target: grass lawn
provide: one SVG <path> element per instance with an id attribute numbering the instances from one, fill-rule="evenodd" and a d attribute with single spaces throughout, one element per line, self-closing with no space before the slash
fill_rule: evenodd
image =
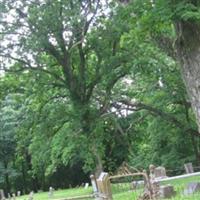
<path id="1" fill-rule="evenodd" d="M 57 200 L 69 197 L 85 195 L 92 194 L 92 188 L 90 187 L 86 189 L 82 188 L 76 188 L 72 189 L 60 190 L 54 191 L 54 197 L 50 198 L 48 196 L 48 192 L 44 192 L 36 193 L 34 195 L 34 200 Z M 28 195 L 23 195 L 25 196 L 17 197 L 16 200 L 28 200 Z"/>
<path id="2" fill-rule="evenodd" d="M 54 196 L 53 198 L 49 198 L 48 196 L 48 192 L 43 192 L 34 194 L 34 200 L 58 200 L 71 197 L 85 195 L 92 194 L 92 188 L 90 187 L 86 189 L 82 188 L 78 188 L 62 190 L 58 190 L 54 192 Z M 200 182 L 200 176 L 196 177 L 186 178 L 184 179 L 171 181 L 162 183 L 162 185 L 167 184 L 172 184 L 175 188 L 176 194 L 177 195 L 170 199 L 173 200 L 200 200 L 200 193 L 195 194 L 186 196 L 184 195 L 183 194 L 184 189 L 188 182 Z M 131 191 L 125 190 L 127 191 L 119 191 L 114 192 L 113 196 L 113 200 L 136 200 L 138 196 L 139 193 L 141 193 L 141 190 L 135 191 Z M 28 195 L 23 195 L 25 196 L 17 197 L 16 200 L 28 200 Z M 128 188 L 126 187 L 125 187 L 126 189 Z"/>

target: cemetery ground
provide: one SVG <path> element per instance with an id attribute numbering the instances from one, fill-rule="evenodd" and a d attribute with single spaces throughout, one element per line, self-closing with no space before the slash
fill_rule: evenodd
<path id="1" fill-rule="evenodd" d="M 48 192 L 43 192 L 35 193 L 34 196 L 34 200 L 51 200 L 49 199 L 56 200 L 64 200 L 70 197 L 73 197 L 92 194 L 92 188 L 91 186 L 86 189 L 83 187 L 75 188 L 71 189 L 59 190 L 54 191 L 54 193 L 53 197 L 49 198 L 48 196 Z M 195 176 L 197 177 L 191 177 L 178 180 L 168 181 L 162 183 L 162 185 L 166 184 L 170 184 L 174 186 L 175 187 L 176 195 L 173 197 L 169 199 L 173 200 L 199 200 L 200 198 L 200 193 L 196 193 L 191 195 L 184 195 L 184 190 L 187 184 L 191 182 L 199 182 L 200 180 L 200 176 Z M 129 187 L 127 187 L 127 182 L 122 189 L 125 189 L 121 191 L 113 190 L 113 200 L 137 200 L 138 196 L 138 194 L 142 192 L 140 190 L 130 191 Z M 28 199 L 28 195 L 23 195 L 25 196 L 17 197 L 16 200 L 26 200 Z M 112 185 L 112 190 L 114 187 L 117 188 L 116 185 Z"/>

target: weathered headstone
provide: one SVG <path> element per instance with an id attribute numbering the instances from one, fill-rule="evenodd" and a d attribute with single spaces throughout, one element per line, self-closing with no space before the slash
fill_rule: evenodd
<path id="1" fill-rule="evenodd" d="M 102 172 L 97 180 L 98 190 L 99 188 L 99 193 L 102 199 L 107 200 L 111 200 L 112 198 L 111 186 L 108 173 Z"/>
<path id="2" fill-rule="evenodd" d="M 95 198 L 95 200 L 96 200 L 100 199 L 98 197 L 98 189 L 96 179 L 94 175 L 91 175 L 90 177 L 93 191 Z"/>
<path id="3" fill-rule="evenodd" d="M 192 173 L 194 173 L 194 169 L 193 168 L 192 163 L 186 163 L 185 165 L 184 163 L 185 170 L 187 174 Z"/>
<path id="4" fill-rule="evenodd" d="M 99 192 L 98 191 L 97 183 L 94 175 L 91 175 L 90 177 L 93 191 L 95 193 Z"/>
<path id="5" fill-rule="evenodd" d="M 154 170 L 154 174 L 155 178 L 166 178 L 167 177 L 166 174 L 166 169 L 164 167 L 158 166 L 160 167 L 156 167 Z"/>
<path id="6" fill-rule="evenodd" d="M 171 185 L 163 185 L 165 186 L 160 186 L 159 193 L 160 198 L 169 198 L 173 197 L 176 193 L 175 194 L 174 187 Z"/>
<path id="7" fill-rule="evenodd" d="M 34 192 L 32 190 L 29 195 L 28 200 L 33 200 L 34 198 L 33 199 L 34 195 Z"/>
<path id="8" fill-rule="evenodd" d="M 85 183 L 84 189 L 87 189 L 89 187 L 89 183 Z"/>
<path id="9" fill-rule="evenodd" d="M 18 197 L 21 196 L 21 191 L 17 191 L 17 195 Z"/>
<path id="10" fill-rule="evenodd" d="M 5 198 L 4 192 L 3 189 L 0 189 L 0 200 L 4 200 Z"/>
<path id="11" fill-rule="evenodd" d="M 11 196 L 9 192 L 8 195 L 8 200 L 11 200 Z"/>
<path id="12" fill-rule="evenodd" d="M 192 193 L 200 192 L 200 182 L 192 182 L 188 184 L 185 189 L 184 192 L 185 195 L 194 194 Z"/>
<path id="13" fill-rule="evenodd" d="M 14 192 L 12 195 L 12 199 L 15 200 L 16 200 L 16 196 Z"/>
<path id="14" fill-rule="evenodd" d="M 49 198 L 52 198 L 54 195 L 54 188 L 53 187 L 49 187 L 49 193 L 48 194 Z"/>

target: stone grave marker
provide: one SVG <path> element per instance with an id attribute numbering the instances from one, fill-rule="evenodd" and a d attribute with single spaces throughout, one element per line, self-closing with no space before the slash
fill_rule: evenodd
<path id="1" fill-rule="evenodd" d="M 12 195 L 12 199 L 15 200 L 16 200 L 16 196 L 14 192 Z"/>
<path id="2" fill-rule="evenodd" d="M 3 189 L 0 189 L 0 200 L 4 200 L 5 198 L 4 192 Z"/>
<path id="3" fill-rule="evenodd" d="M 98 189 L 96 180 L 94 175 L 91 175 L 90 177 L 93 190 L 93 191 L 95 194 L 98 193 Z"/>
<path id="4" fill-rule="evenodd" d="M 194 173 L 194 169 L 193 168 L 192 163 L 187 163 L 183 165 L 185 166 L 184 167 L 187 174 Z"/>
<path id="5" fill-rule="evenodd" d="M 87 189 L 89 187 L 89 183 L 85 183 L 84 189 Z"/>
<path id="6" fill-rule="evenodd" d="M 29 195 L 28 200 L 33 200 L 34 198 L 33 199 L 34 195 L 34 192 L 32 190 Z"/>
<path id="7" fill-rule="evenodd" d="M 160 186 L 159 190 L 159 194 L 160 198 L 169 198 L 173 197 L 176 193 L 173 186 L 171 185 L 162 185 L 164 186 Z"/>
<path id="8" fill-rule="evenodd" d="M 165 167 L 164 167 L 158 166 L 160 167 L 156 167 L 154 170 L 154 177 L 157 178 L 162 178 L 160 179 L 165 178 L 168 177 L 166 175 L 166 171 Z"/>
<path id="9" fill-rule="evenodd" d="M 8 195 L 8 200 L 11 200 L 11 196 L 9 192 Z"/>
<path id="10" fill-rule="evenodd" d="M 21 196 L 21 191 L 17 191 L 17 195 L 18 197 Z"/>
<path id="11" fill-rule="evenodd" d="M 190 184 L 189 182 L 184 191 L 185 196 L 186 195 L 193 194 L 197 192 L 200 192 L 200 182 L 191 182 Z"/>
<path id="12" fill-rule="evenodd" d="M 49 193 L 48 194 L 49 198 L 52 198 L 54 195 L 54 188 L 53 187 L 49 187 Z"/>

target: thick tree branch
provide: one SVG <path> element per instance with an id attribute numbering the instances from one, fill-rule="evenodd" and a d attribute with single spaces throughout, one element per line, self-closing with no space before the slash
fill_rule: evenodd
<path id="1" fill-rule="evenodd" d="M 109 106 L 111 106 L 117 109 L 127 109 L 130 111 L 136 112 L 137 111 L 146 110 L 150 112 L 150 114 L 157 116 L 158 116 L 174 125 L 179 128 L 182 129 L 186 132 L 193 135 L 200 137 L 200 133 L 198 131 L 191 128 L 188 129 L 186 126 L 185 130 L 184 130 L 185 124 L 184 124 L 171 114 L 163 111 L 152 106 L 139 102 L 132 102 L 128 100 L 123 99 L 116 102 L 114 102 Z M 122 106 L 129 106 L 125 108 Z"/>
<path id="2" fill-rule="evenodd" d="M 24 66 L 28 66 L 26 67 L 22 67 L 22 66 L 18 69 L 11 69 L 3 67 L 1 70 L 6 72 L 10 72 L 15 73 L 25 71 L 27 70 L 40 71 L 50 75 L 56 79 L 56 80 L 60 80 L 63 84 L 66 84 L 65 80 L 60 77 L 60 76 L 55 73 L 43 68 L 42 66 L 36 67 L 37 66 L 33 66 L 30 64 L 31 63 L 20 58 L 17 58 L 13 56 L 6 54 L 5 55 L 1 54 L 0 55 L 0 56 L 4 57 L 9 58 L 17 62 L 22 64 Z"/>

